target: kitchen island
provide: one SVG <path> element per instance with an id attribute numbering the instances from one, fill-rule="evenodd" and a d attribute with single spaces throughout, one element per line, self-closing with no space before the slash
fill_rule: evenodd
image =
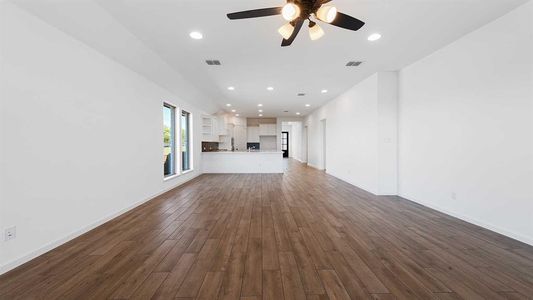
<path id="1" fill-rule="evenodd" d="M 216 151 L 214 152 L 202 152 L 202 169 L 203 173 L 283 173 L 283 157 L 281 151 Z"/>

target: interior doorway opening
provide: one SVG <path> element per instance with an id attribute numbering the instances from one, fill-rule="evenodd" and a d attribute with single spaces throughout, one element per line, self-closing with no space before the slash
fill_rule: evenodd
<path id="1" fill-rule="evenodd" d="M 304 149 L 302 146 L 303 142 L 303 125 L 302 121 L 284 121 L 282 122 L 280 146 L 284 158 L 292 158 L 301 162 L 303 161 Z"/>

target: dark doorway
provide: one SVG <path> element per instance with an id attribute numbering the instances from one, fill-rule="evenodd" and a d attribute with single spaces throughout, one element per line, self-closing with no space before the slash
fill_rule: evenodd
<path id="1" fill-rule="evenodd" d="M 283 157 L 286 158 L 290 157 L 289 156 L 289 132 L 283 131 L 282 134 L 282 138 L 281 145 L 283 153 Z"/>

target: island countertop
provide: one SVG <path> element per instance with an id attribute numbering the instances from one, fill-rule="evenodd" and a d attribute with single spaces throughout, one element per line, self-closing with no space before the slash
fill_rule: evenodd
<path id="1" fill-rule="evenodd" d="M 273 150 L 272 151 L 265 150 L 261 151 L 224 151 L 202 152 L 202 167 L 203 173 L 283 173 L 283 157 L 282 152 Z"/>

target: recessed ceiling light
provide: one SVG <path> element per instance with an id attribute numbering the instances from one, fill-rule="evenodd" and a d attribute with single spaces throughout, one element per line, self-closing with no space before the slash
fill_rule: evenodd
<path id="1" fill-rule="evenodd" d="M 380 39 L 381 38 L 381 34 L 377 33 L 373 33 L 375 34 L 371 34 L 368 38 L 369 41 L 376 41 Z"/>
<path id="2" fill-rule="evenodd" d="M 305 107 L 310 107 L 310 104 L 305 104 Z"/>
<path id="3" fill-rule="evenodd" d="M 231 107 L 231 104 L 227 103 L 229 104 L 226 104 L 227 107 Z"/>
<path id="4" fill-rule="evenodd" d="M 197 31 L 192 31 L 194 32 L 190 32 L 189 36 L 193 39 L 199 40 L 203 38 L 203 37 L 202 33 L 201 33 Z"/>
<path id="5" fill-rule="evenodd" d="M 258 112 L 261 113 L 264 111 L 261 109 L 259 109 Z"/>
<path id="6" fill-rule="evenodd" d="M 241 116 L 239 114 L 235 114 L 236 118 L 237 117 Z"/>
<path id="7" fill-rule="evenodd" d="M 323 89 L 322 91 L 321 89 L 321 93 L 326 93 L 329 91 L 327 89 Z"/>
<path id="8" fill-rule="evenodd" d="M 257 115 L 260 117 L 261 117 L 264 115 L 262 114 Z"/>
<path id="9" fill-rule="evenodd" d="M 300 115 L 300 112 L 296 112 L 296 115 Z"/>
<path id="10" fill-rule="evenodd" d="M 272 87 L 267 87 L 268 92 L 269 91 L 273 91 L 275 89 Z"/>
<path id="11" fill-rule="evenodd" d="M 230 85 L 227 89 L 232 91 L 235 90 L 235 87 L 231 86 Z"/>
<path id="12" fill-rule="evenodd" d="M 234 109 L 230 110 L 233 112 L 236 112 L 236 110 Z"/>
<path id="13" fill-rule="evenodd" d="M 263 106 L 263 104 L 259 104 L 256 106 L 261 107 Z"/>

